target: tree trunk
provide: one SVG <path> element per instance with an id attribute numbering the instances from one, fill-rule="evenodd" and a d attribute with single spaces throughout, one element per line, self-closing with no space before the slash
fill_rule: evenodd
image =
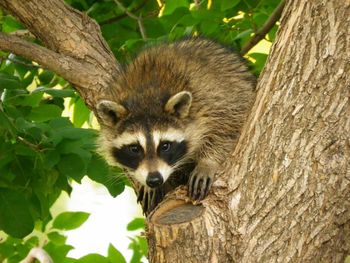
<path id="1" fill-rule="evenodd" d="M 221 171 L 210 195 L 200 204 L 191 204 L 186 197 L 186 189 L 182 187 L 169 195 L 163 203 L 148 218 L 147 236 L 149 243 L 149 258 L 151 262 L 342 262 L 350 250 L 350 102 L 350 1 L 326 0 L 293 0 L 286 3 L 281 23 L 281 27 L 266 66 L 259 81 L 257 99 L 234 153 Z M 0 5 L 15 14 L 47 47 L 47 53 L 53 52 L 64 58 L 88 65 L 87 70 L 96 63 L 101 66 L 95 82 L 83 79 L 81 83 L 58 65 L 44 64 L 48 68 L 60 68 L 60 74 L 76 85 L 82 96 L 93 110 L 97 98 L 103 96 L 108 98 L 108 87 L 113 85 L 113 74 L 118 73 L 118 67 L 95 26 L 95 30 L 89 30 L 84 26 L 92 21 L 56 0 L 21 1 L 17 0 L 0 0 Z M 65 26 L 58 26 L 54 32 L 78 46 L 82 43 L 90 49 L 81 57 L 80 48 L 69 48 L 53 37 L 46 37 L 50 30 L 33 22 L 35 17 L 39 20 L 44 16 L 43 12 L 32 16 L 33 7 L 45 6 L 47 10 L 64 9 L 66 13 L 53 11 L 45 13 L 45 23 L 55 23 L 56 17 L 68 24 L 79 25 L 70 27 L 76 35 L 67 37 Z M 7 50 L 26 56 L 21 50 L 10 45 L 12 38 L 0 33 L 0 49 Z M 38 57 L 37 62 L 46 63 Z M 96 49 L 100 52 L 89 51 Z"/>
<path id="2" fill-rule="evenodd" d="M 183 205 L 175 199 L 184 199 L 185 194 L 176 198 L 172 196 L 155 212 L 148 218 L 150 254 L 150 262 L 342 262 L 350 250 L 350 186 L 350 106 L 349 102 L 350 88 L 350 4 L 342 1 L 289 1 L 285 8 L 279 33 L 259 82 L 257 100 L 235 151 L 214 187 L 213 192 L 200 206 Z"/>

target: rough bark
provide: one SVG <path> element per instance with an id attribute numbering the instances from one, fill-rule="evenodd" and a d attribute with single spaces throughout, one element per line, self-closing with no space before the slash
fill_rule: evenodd
<path id="1" fill-rule="evenodd" d="M 282 17 L 281 28 L 264 71 L 259 81 L 257 100 L 232 157 L 219 173 L 211 194 L 200 204 L 193 204 L 188 201 L 185 188 L 181 188 L 167 196 L 166 200 L 149 216 L 147 233 L 150 251 L 150 262 L 342 262 L 350 249 L 350 101 L 350 1 L 327 0 L 287 1 Z M 108 87 L 113 84 L 113 75 L 118 73 L 118 67 L 111 53 L 103 41 L 95 24 L 85 16 L 71 9 L 58 0 L 21 1 L 17 0 L 0 0 L 0 5 L 14 14 L 53 52 L 96 67 L 96 73 L 91 80 L 80 83 L 66 77 L 77 86 L 79 91 L 92 109 L 100 91 L 108 98 Z M 10 40 L 0 34 L 0 48 L 20 53 L 17 48 L 3 48 Z"/>
<path id="2" fill-rule="evenodd" d="M 279 35 L 275 43 L 268 63 L 259 82 L 259 94 L 250 119 L 238 146 L 230 169 L 226 174 L 229 179 L 229 205 L 232 212 L 232 234 L 240 238 L 236 256 L 243 262 L 261 261 L 328 262 L 341 262 L 349 252 L 350 189 L 349 185 L 350 173 L 350 27 L 350 1 L 289 1 L 282 20 Z"/>
<path id="3" fill-rule="evenodd" d="M 300 1 L 288 2 L 281 23 L 281 28 L 265 69 L 259 81 L 257 100 L 234 153 L 213 189 L 213 193 L 202 204 L 201 212 L 193 219 L 191 212 L 186 219 L 177 217 L 189 210 L 188 205 L 181 210 L 180 200 L 174 203 L 174 199 L 186 199 L 184 194 L 175 198 L 171 195 L 149 219 L 149 237 L 151 262 L 185 262 L 343 262 L 350 249 L 350 190 L 349 186 L 350 172 L 350 77 L 350 4 L 342 1 Z"/>

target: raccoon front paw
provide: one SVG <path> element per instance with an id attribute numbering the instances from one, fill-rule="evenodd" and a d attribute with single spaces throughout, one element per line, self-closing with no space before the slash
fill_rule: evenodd
<path id="1" fill-rule="evenodd" d="M 193 200 L 201 201 L 202 200 L 207 196 L 210 190 L 213 181 L 212 176 L 208 176 L 201 174 L 195 172 L 196 170 L 192 174 L 190 178 L 188 183 L 188 187 L 189 197 Z"/>
<path id="2" fill-rule="evenodd" d="M 151 213 L 155 208 L 162 200 L 164 196 L 164 192 L 162 187 L 154 188 L 150 188 L 142 185 L 138 193 L 137 203 L 138 202 L 140 202 L 144 214 L 147 215 Z"/>

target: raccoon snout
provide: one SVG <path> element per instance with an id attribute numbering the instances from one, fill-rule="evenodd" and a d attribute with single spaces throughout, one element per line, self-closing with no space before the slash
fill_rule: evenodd
<path id="1" fill-rule="evenodd" d="M 155 188 L 163 184 L 163 180 L 164 182 L 162 175 L 158 172 L 150 172 L 147 177 L 146 182 L 147 185 L 152 188 Z"/>

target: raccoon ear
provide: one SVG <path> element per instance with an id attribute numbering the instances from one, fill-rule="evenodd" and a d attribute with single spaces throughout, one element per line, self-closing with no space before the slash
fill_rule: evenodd
<path id="1" fill-rule="evenodd" d="M 102 100 L 98 102 L 97 107 L 96 106 L 98 116 L 102 122 L 104 124 L 108 126 L 113 126 L 123 117 L 127 114 L 127 111 L 124 106 L 115 102 L 107 100 Z"/>
<path id="2" fill-rule="evenodd" d="M 165 111 L 171 113 L 171 114 L 175 114 L 181 118 L 183 118 L 187 116 L 189 112 L 190 106 L 191 108 L 192 99 L 192 95 L 190 92 L 186 91 L 182 91 L 178 93 L 169 98 L 165 106 Z"/>

